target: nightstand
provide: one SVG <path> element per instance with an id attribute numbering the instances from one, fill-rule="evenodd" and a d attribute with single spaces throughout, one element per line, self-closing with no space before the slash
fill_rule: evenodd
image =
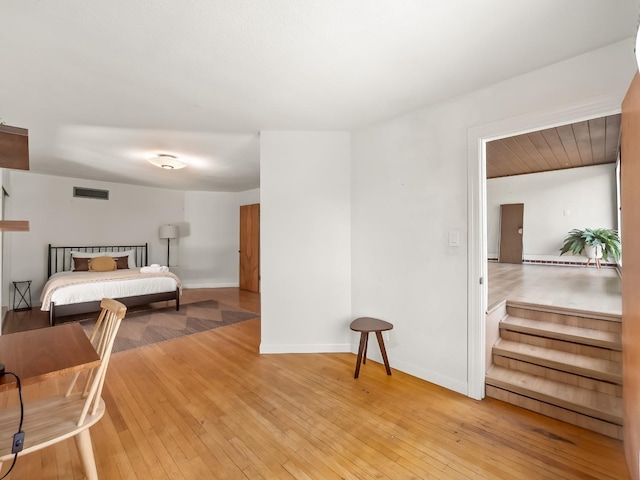
<path id="1" fill-rule="evenodd" d="M 30 287 L 32 282 L 30 279 L 25 281 L 13 281 L 14 290 L 13 301 L 13 311 L 19 311 L 30 310 L 32 307 L 32 303 Z M 17 296 L 20 296 L 16 304 Z"/>

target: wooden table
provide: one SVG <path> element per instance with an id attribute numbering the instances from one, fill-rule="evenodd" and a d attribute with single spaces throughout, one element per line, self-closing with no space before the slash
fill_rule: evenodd
<path id="1" fill-rule="evenodd" d="M 0 363 L 4 364 L 7 372 L 13 372 L 20 377 L 22 385 L 33 384 L 49 378 L 68 374 L 97 366 L 101 360 L 79 323 L 67 323 L 52 327 L 39 329 L 4 335 L 0 335 Z M 0 392 L 17 387 L 15 379 L 11 374 L 0 377 Z"/>
<path id="2" fill-rule="evenodd" d="M 361 363 L 366 363 L 368 340 L 368 333 L 375 332 L 381 352 L 387 374 L 391 376 L 391 371 L 381 332 L 393 329 L 393 324 L 376 318 L 368 317 L 361 317 L 354 320 L 350 325 L 351 330 L 362 333 L 360 341 L 354 378 L 358 379 Z"/>

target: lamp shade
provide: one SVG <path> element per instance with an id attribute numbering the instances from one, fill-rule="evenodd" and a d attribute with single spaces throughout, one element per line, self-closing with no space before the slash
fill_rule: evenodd
<path id="1" fill-rule="evenodd" d="M 160 226 L 159 231 L 159 238 L 164 239 L 172 239 L 178 237 L 179 230 L 177 225 L 168 224 Z"/>
<path id="2" fill-rule="evenodd" d="M 166 169 L 180 169 L 185 167 L 186 163 L 178 159 L 176 156 L 167 154 L 158 154 L 158 155 L 148 159 L 149 162 L 161 168 Z"/>

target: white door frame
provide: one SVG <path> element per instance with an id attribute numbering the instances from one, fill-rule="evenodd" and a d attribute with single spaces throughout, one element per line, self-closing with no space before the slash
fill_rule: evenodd
<path id="1" fill-rule="evenodd" d="M 479 400 L 485 397 L 484 379 L 486 370 L 485 359 L 487 294 L 486 177 L 485 145 L 488 141 L 604 116 L 620 113 L 622 98 L 618 95 L 607 95 L 593 98 L 552 111 L 534 113 L 473 127 L 468 130 L 468 294 L 467 330 L 468 338 L 467 396 Z"/>

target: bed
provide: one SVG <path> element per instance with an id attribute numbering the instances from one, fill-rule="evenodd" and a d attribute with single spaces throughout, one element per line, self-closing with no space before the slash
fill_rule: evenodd
<path id="1" fill-rule="evenodd" d="M 41 310 L 49 312 L 49 322 L 52 327 L 58 318 L 66 316 L 100 311 L 100 300 L 106 297 L 115 299 L 130 307 L 149 304 L 153 302 L 175 300 L 176 310 L 179 310 L 179 298 L 182 286 L 179 278 L 173 273 L 161 270 L 142 273 L 140 268 L 147 265 L 148 253 L 148 244 L 127 246 L 53 246 L 49 243 L 48 252 L 48 278 L 41 296 L 42 305 Z M 108 266 L 109 271 L 100 271 L 103 264 Z M 142 271 L 155 269 L 146 267 Z"/>

